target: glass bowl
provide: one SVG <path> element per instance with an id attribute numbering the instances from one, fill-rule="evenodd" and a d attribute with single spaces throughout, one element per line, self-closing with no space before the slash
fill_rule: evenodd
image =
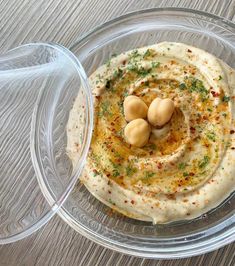
<path id="1" fill-rule="evenodd" d="M 150 258 L 179 258 L 197 255 L 214 250 L 233 241 L 235 237 L 235 215 L 234 210 L 235 198 L 233 194 L 232 196 L 215 209 L 194 220 L 155 225 L 128 218 L 118 214 L 110 214 L 110 209 L 94 198 L 79 181 L 57 214 L 75 230 L 83 235 L 104 246 L 123 253 Z M 213 54 L 235 69 L 235 25 L 225 19 L 206 13 L 193 10 L 174 8 L 158 8 L 135 12 L 118 18 L 106 23 L 92 31 L 80 39 L 71 47 L 71 51 L 75 54 L 83 66 L 88 76 L 94 72 L 98 67 L 106 62 L 114 53 L 118 54 L 129 50 L 163 41 L 181 42 L 201 48 Z M 45 178 L 41 172 L 39 179 L 46 197 L 49 202 L 57 187 L 52 187 L 44 182 Z M 72 102 L 67 103 L 61 102 L 65 118 L 62 127 L 66 127 L 66 120 L 72 107 Z M 51 100 L 43 97 L 38 108 L 44 110 Z M 62 136 L 60 144 L 56 142 L 52 144 L 66 146 L 66 137 Z M 42 137 L 39 144 L 47 149 L 51 149 Z M 42 163 L 42 167 L 47 168 L 42 154 L 38 154 L 38 158 Z M 52 122 L 47 129 L 52 132 L 57 131 Z M 52 147 L 56 150 L 59 147 Z M 66 128 L 62 128 L 63 133 Z"/>
<path id="2" fill-rule="evenodd" d="M 33 43 L 17 47 L 0 56 L 0 118 L 0 229 L 0 244 L 5 244 L 19 240 L 31 234 L 49 221 L 64 201 L 76 182 L 79 174 L 83 167 L 89 146 L 92 130 L 92 107 L 92 98 L 86 74 L 75 56 L 67 49 L 57 44 L 41 43 Z M 84 123 L 79 128 L 84 145 L 80 150 L 77 160 L 77 166 L 73 170 L 65 153 L 66 143 L 64 129 L 67 122 L 67 112 L 62 111 L 67 104 L 71 104 L 74 95 L 81 94 L 81 99 L 86 103 L 84 108 L 80 108 Z M 45 195 L 50 195 L 50 200 L 45 199 Z"/>

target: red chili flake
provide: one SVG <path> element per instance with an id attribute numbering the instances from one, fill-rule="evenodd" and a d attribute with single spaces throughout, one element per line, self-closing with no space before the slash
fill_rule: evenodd
<path id="1" fill-rule="evenodd" d="M 185 214 L 188 216 L 191 214 L 189 213 Z"/>
<path id="2" fill-rule="evenodd" d="M 218 92 L 212 91 L 211 90 L 211 95 L 212 93 L 213 97 L 219 97 L 220 94 Z"/>
<path id="3" fill-rule="evenodd" d="M 193 205 L 197 204 L 195 203 L 197 202 L 192 202 Z"/>
<path id="4" fill-rule="evenodd" d="M 114 126 L 115 125 L 114 122 L 111 122 L 111 125 Z"/>
<path id="5" fill-rule="evenodd" d="M 131 200 L 131 204 L 134 204 L 134 200 Z"/>
<path id="6" fill-rule="evenodd" d="M 190 53 L 192 53 L 192 51 L 190 49 L 186 50 Z"/>
<path id="7" fill-rule="evenodd" d="M 189 173 L 190 176 L 194 176 L 196 174 L 192 172 Z"/>
<path id="8" fill-rule="evenodd" d="M 109 173 L 108 172 L 107 177 L 110 177 L 111 174 Z"/>
<path id="9" fill-rule="evenodd" d="M 127 203 L 129 201 L 125 200 L 124 203 Z"/>
<path id="10" fill-rule="evenodd" d="M 96 174 L 98 174 L 98 171 L 95 169 L 93 169 L 93 173 Z"/>
<path id="11" fill-rule="evenodd" d="M 175 194 L 170 194 L 166 195 L 166 197 L 170 200 L 176 200 Z"/>
<path id="12" fill-rule="evenodd" d="M 159 162 L 157 165 L 157 168 L 160 169 L 162 168 L 162 163 Z"/>
<path id="13" fill-rule="evenodd" d="M 235 150 L 235 147 L 231 147 L 232 150 Z"/>
<path id="14" fill-rule="evenodd" d="M 111 191 L 108 191 L 109 194 L 111 194 Z"/>
<path id="15" fill-rule="evenodd" d="M 230 130 L 230 134 L 234 134 L 235 132 L 235 130 Z"/>
<path id="16" fill-rule="evenodd" d="M 208 119 L 207 116 L 204 115 L 202 118 L 204 119 L 202 120 L 207 120 Z"/>
<path id="17" fill-rule="evenodd" d="M 184 74 L 187 74 L 187 71 L 184 71 Z"/>
<path id="18" fill-rule="evenodd" d="M 122 64 L 125 65 L 126 64 L 126 60 L 123 60 Z"/>
<path id="19" fill-rule="evenodd" d="M 191 126 L 190 129 L 190 131 L 193 135 L 195 133 L 196 129 L 195 128 Z"/>
<path id="20" fill-rule="evenodd" d="M 153 155 L 153 151 L 149 151 L 151 152 L 148 154 Z"/>

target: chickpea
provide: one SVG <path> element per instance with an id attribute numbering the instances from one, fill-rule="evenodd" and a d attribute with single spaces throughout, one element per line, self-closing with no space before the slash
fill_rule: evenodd
<path id="1" fill-rule="evenodd" d="M 150 134 L 151 129 L 147 121 L 141 118 L 140 118 L 133 120 L 129 123 L 126 126 L 124 130 L 124 135 L 127 142 L 128 143 L 134 146 L 139 147 L 143 147 L 148 142 Z"/>
<path id="2" fill-rule="evenodd" d="M 123 106 L 124 106 L 124 115 L 127 122 L 128 120 L 128 122 L 138 118 L 146 118 L 148 110 L 148 108 L 147 106 L 139 97 L 135 96 L 131 95 L 133 96 L 128 96 L 125 98 Z"/>
<path id="3" fill-rule="evenodd" d="M 148 121 L 154 126 L 162 126 L 168 122 L 171 118 L 174 111 L 174 103 L 171 99 L 167 98 L 165 99 L 157 98 L 153 100 L 149 107 L 147 118 L 148 116 Z"/>

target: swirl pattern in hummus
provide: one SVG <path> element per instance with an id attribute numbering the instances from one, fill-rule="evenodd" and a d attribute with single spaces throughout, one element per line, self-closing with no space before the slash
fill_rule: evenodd
<path id="1" fill-rule="evenodd" d="M 83 182 L 90 192 L 101 201 L 116 210 L 132 218 L 160 223 L 193 218 L 207 211 L 221 203 L 234 189 L 235 182 L 234 147 L 234 92 L 235 84 L 234 71 L 214 56 L 200 49 L 180 43 L 173 43 L 165 42 L 124 53 L 114 57 L 106 64 L 97 69 L 90 78 L 91 85 L 93 89 L 95 108 L 95 119 L 93 136 L 88 159 L 82 179 Z M 173 115 L 169 123 L 160 129 L 155 128 L 148 144 L 142 148 L 133 147 L 126 143 L 123 136 L 123 129 L 127 123 L 123 114 L 123 101 L 127 95 L 137 95 L 149 106 L 152 100 L 157 97 L 173 99 L 176 107 Z M 79 115 L 76 107 L 79 103 L 78 97 L 71 112 L 68 127 L 68 153 L 74 164 L 79 148 L 79 136 L 75 134 Z"/>

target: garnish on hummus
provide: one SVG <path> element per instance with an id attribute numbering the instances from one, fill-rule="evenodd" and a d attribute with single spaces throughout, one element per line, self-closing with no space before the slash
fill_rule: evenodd
<path id="1" fill-rule="evenodd" d="M 107 205 L 125 215 L 133 218 L 156 223 L 161 223 L 194 218 L 217 206 L 233 192 L 235 187 L 235 135 L 234 108 L 235 74 L 234 70 L 212 55 L 200 49 L 180 43 L 164 42 L 130 51 L 111 58 L 107 64 L 100 67 L 90 76 L 90 82 L 93 90 L 95 109 L 95 117 L 93 137 L 87 162 L 81 180 L 90 192 L 98 199 Z M 79 127 L 78 112 L 79 98 L 78 96 L 71 111 L 67 128 L 68 143 L 67 148 L 68 154 L 74 164 L 79 152 L 80 140 L 75 128 Z"/>

